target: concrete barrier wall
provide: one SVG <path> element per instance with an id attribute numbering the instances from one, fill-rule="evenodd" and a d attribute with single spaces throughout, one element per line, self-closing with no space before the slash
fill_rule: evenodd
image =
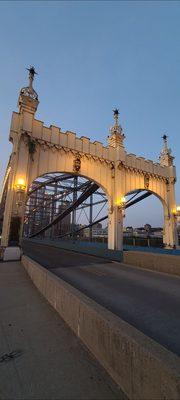
<path id="1" fill-rule="evenodd" d="M 106 309 L 87 297 L 76 289 L 53 274 L 26 256 L 22 256 L 22 263 L 34 283 L 40 291 L 74 332 L 88 348 L 130 399 L 141 400 L 180 399 L 180 359 L 172 353 L 168 351 L 124 321 L 117 317 Z"/>
<path id="2" fill-rule="evenodd" d="M 125 251 L 123 254 L 123 259 L 124 263 L 140 267 L 142 268 L 156 271 L 166 273 L 180 276 L 180 256 L 155 253 L 144 252 L 132 251 Z"/>
<path id="3" fill-rule="evenodd" d="M 57 241 L 48 239 L 49 240 L 27 239 L 23 239 L 22 244 L 22 248 L 25 243 L 30 241 L 36 243 L 41 244 L 45 244 L 63 249 L 77 252 L 85 254 L 94 255 L 94 256 L 106 258 L 112 260 L 121 262 L 123 259 L 123 251 L 115 250 L 108 249 L 106 244 L 99 243 L 95 243 L 69 240 L 70 241 L 61 240 Z"/>

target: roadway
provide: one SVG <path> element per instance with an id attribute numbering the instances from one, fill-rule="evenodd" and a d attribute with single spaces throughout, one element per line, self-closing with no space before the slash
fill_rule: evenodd
<path id="1" fill-rule="evenodd" d="M 136 328 L 162 345 L 169 350 L 180 356 L 180 278 L 162 273 L 148 271 L 116 262 L 108 261 L 104 259 L 93 256 L 67 251 L 56 247 L 41 244 L 29 241 L 25 241 L 23 245 L 24 253 L 38 262 L 53 273 L 69 283 L 94 300 Z"/>

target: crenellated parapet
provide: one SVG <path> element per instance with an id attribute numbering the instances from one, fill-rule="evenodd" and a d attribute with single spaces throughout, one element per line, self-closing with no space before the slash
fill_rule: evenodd
<path id="1" fill-rule="evenodd" d="M 26 120 L 19 131 L 20 121 L 20 114 L 15 112 L 14 111 L 12 118 L 11 126 L 10 131 L 10 139 L 13 143 L 13 141 L 17 135 L 26 137 L 30 137 L 38 145 L 40 145 L 45 149 L 43 150 L 50 149 L 53 151 L 60 150 L 68 151 L 81 154 L 81 156 L 93 157 L 94 159 L 98 159 L 108 163 L 113 162 L 115 158 L 115 149 L 111 147 L 105 147 L 101 142 L 97 141 L 91 142 L 89 138 L 83 136 L 79 138 L 75 133 L 70 131 L 62 132 L 60 128 L 52 125 L 50 127 L 46 127 L 43 122 L 35 119 L 33 119 L 32 124 Z"/>
<path id="2" fill-rule="evenodd" d="M 62 132 L 60 128 L 52 125 L 49 127 L 45 126 L 42 121 L 30 117 L 25 119 L 20 129 L 20 113 L 13 112 L 10 133 L 10 140 L 13 141 L 17 136 L 23 137 L 28 145 L 30 139 L 36 147 L 41 146 L 44 151 L 51 150 L 52 152 L 59 151 L 70 152 L 75 155 L 78 154 L 82 157 L 97 159 L 102 162 L 113 165 L 116 164 L 119 168 L 123 168 L 133 173 L 143 174 L 143 175 L 147 174 L 152 177 L 155 177 L 166 180 L 173 177 L 176 179 L 175 167 L 171 165 L 171 166 L 164 165 L 144 158 L 131 153 L 128 154 L 125 150 L 122 156 L 121 148 L 116 148 L 112 146 L 104 146 L 101 142 L 97 141 L 91 142 L 89 138 L 83 136 L 79 137 L 75 133 L 70 131 Z"/>
<path id="3" fill-rule="evenodd" d="M 175 167 L 169 168 L 170 167 L 160 165 L 160 163 L 154 162 L 151 160 L 146 159 L 143 157 L 139 157 L 135 155 L 130 153 L 131 154 L 126 154 L 126 160 L 124 166 L 126 169 L 132 172 L 140 174 L 147 174 L 152 177 L 166 180 L 172 177 L 176 178 L 176 174 Z"/>

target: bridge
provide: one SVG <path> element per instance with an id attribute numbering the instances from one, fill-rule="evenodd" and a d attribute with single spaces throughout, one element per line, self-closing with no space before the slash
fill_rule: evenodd
<path id="1" fill-rule="evenodd" d="M 180 271 L 177 227 L 180 210 L 175 201 L 175 191 L 176 173 L 172 155 L 167 142 L 167 136 L 163 135 L 163 146 L 157 163 L 126 152 L 124 145 L 125 136 L 119 121 L 119 111 L 114 109 L 114 124 L 110 129 L 107 147 L 99 142 L 92 142 L 84 136 L 79 138 L 73 131 L 62 132 L 60 128 L 54 126 L 46 127 L 43 122 L 36 119 L 35 115 L 39 102 L 38 95 L 33 87 L 35 72 L 33 66 L 29 71 L 29 85 L 21 89 L 18 102 L 19 111 L 12 114 L 9 139 L 13 146 L 3 183 L 0 207 L 0 217 L 2 226 L 1 249 L 1 259 L 7 261 L 12 249 L 20 248 L 22 253 L 22 264 L 38 289 L 95 356 L 129 398 L 149 399 L 166 398 L 179 399 L 180 390 L 179 383 L 180 368 L 179 363 L 180 347 L 179 334 L 179 281 Z M 123 222 L 126 209 L 154 194 L 161 201 L 164 217 L 163 242 L 161 250 L 157 249 L 157 254 L 138 252 L 131 257 L 131 252 L 123 252 Z M 92 228 L 103 221 L 107 221 L 107 242 L 93 244 Z"/>
<path id="2" fill-rule="evenodd" d="M 0 214 L 2 226 L 1 248 L 5 249 L 9 244 L 15 243 L 19 245 L 24 235 L 31 237 L 40 236 L 77 236 L 82 230 L 82 226 L 78 227 L 76 217 L 80 211 L 86 212 L 88 206 L 89 219 L 86 224 L 92 238 L 92 225 L 106 219 L 108 223 L 108 249 L 123 251 L 123 221 L 125 209 L 151 195 L 155 195 L 162 204 L 164 218 L 163 245 L 168 248 L 174 248 L 178 246 L 177 228 L 177 218 L 179 211 L 175 199 L 174 187 L 176 180 L 176 174 L 172 155 L 167 143 L 167 136 L 163 135 L 163 148 L 160 154 L 159 163 L 127 153 L 124 146 L 125 135 L 119 122 L 119 111 L 114 109 L 114 124 L 110 129 L 107 148 L 97 141 L 91 142 L 89 138 L 83 137 L 77 137 L 75 133 L 70 131 L 62 132 L 60 128 L 53 126 L 47 127 L 34 117 L 39 103 L 38 96 L 33 87 L 35 72 L 34 68 L 29 69 L 29 85 L 21 89 L 18 102 L 19 111 L 12 114 L 9 139 L 13 146 L 5 176 L 1 196 Z M 98 218 L 93 218 L 93 212 L 100 204 L 106 212 Z M 71 213 L 71 230 L 66 232 L 61 228 Z M 98 216 L 101 210 L 97 212 Z"/>

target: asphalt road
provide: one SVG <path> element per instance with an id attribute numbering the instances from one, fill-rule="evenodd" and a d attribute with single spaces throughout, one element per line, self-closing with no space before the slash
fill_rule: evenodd
<path id="1" fill-rule="evenodd" d="M 24 253 L 38 262 L 53 273 L 71 284 L 82 292 L 150 337 L 171 351 L 180 356 L 180 278 L 160 273 L 143 270 L 134 267 L 126 266 L 122 263 L 112 262 L 105 259 L 64 250 L 47 245 L 37 244 L 26 240 L 23 247 Z"/>

